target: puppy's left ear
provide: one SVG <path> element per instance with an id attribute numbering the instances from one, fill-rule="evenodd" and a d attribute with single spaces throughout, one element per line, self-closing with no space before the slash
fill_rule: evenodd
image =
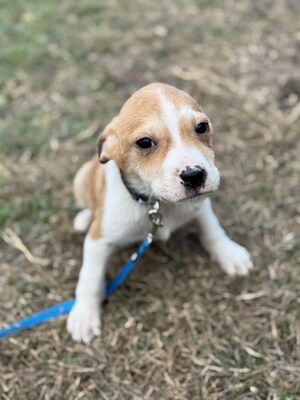
<path id="1" fill-rule="evenodd" d="M 109 160 L 113 158 L 113 147 L 114 143 L 116 140 L 115 132 L 115 128 L 116 118 L 114 118 L 111 122 L 111 123 L 107 125 L 103 132 L 100 135 L 98 139 L 98 156 L 100 163 L 105 163 L 109 161 Z"/>

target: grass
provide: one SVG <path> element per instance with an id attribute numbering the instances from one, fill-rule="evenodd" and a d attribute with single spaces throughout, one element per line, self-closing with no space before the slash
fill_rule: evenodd
<path id="1" fill-rule="evenodd" d="M 216 131 L 216 156 L 222 175 L 222 186 L 213 199 L 216 211 L 229 234 L 251 251 L 256 267 L 249 277 L 233 280 L 223 275 L 199 248 L 193 225 L 173 237 L 167 246 L 155 245 L 119 291 L 111 297 L 105 307 L 102 338 L 87 346 L 73 343 L 66 332 L 64 317 L 10 338 L 0 344 L 0 399 L 121 399 L 296 400 L 300 397 L 299 281 L 299 146 L 298 1 L 287 2 L 186 1 L 134 2 L 117 0 L 110 2 L 91 0 L 83 1 L 39 2 L 30 0 L 0 3 L 1 58 L 0 75 L 0 179 L 1 195 L 0 222 L 4 240 L 1 244 L 0 286 L 0 321 L 4 324 L 73 296 L 81 261 L 83 236 L 74 233 L 72 227 L 75 210 L 71 192 L 72 179 L 78 167 L 95 152 L 97 135 L 118 111 L 128 96 L 142 85 L 155 81 L 170 83 L 192 94 L 210 115 Z M 111 278 L 130 253 L 128 249 L 113 258 L 108 273 Z"/>

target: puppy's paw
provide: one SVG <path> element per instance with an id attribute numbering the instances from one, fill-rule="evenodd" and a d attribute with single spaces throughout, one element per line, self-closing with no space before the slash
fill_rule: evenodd
<path id="1" fill-rule="evenodd" d="M 211 259 L 217 263 L 218 263 L 222 270 L 231 276 L 240 275 L 247 275 L 253 267 L 250 254 L 245 248 L 228 238 L 225 238 L 215 243 L 210 250 Z"/>
<path id="2" fill-rule="evenodd" d="M 80 342 L 82 341 L 87 344 L 96 336 L 100 336 L 101 332 L 101 327 L 100 310 L 99 303 L 94 301 L 90 301 L 76 300 L 76 301 L 69 315 L 67 322 L 67 327 L 68 331 L 71 335 L 74 341 Z"/>

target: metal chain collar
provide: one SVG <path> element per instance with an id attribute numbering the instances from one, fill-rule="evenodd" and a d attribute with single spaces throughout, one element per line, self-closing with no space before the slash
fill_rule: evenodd
<path id="1" fill-rule="evenodd" d="M 152 205 L 152 208 L 148 211 L 148 215 L 150 220 L 152 223 L 152 229 L 149 233 L 150 236 L 153 237 L 153 236 L 158 228 L 163 226 L 162 217 L 162 215 L 159 210 L 160 210 L 160 204 L 158 200 Z"/>

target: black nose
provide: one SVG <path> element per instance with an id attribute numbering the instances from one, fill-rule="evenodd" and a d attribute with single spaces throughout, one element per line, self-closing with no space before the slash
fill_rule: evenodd
<path id="1" fill-rule="evenodd" d="M 204 185 L 206 178 L 207 174 L 205 170 L 199 167 L 193 169 L 190 167 L 186 167 L 186 169 L 181 172 L 180 177 L 184 186 L 188 188 L 192 188 L 195 189 Z"/>

